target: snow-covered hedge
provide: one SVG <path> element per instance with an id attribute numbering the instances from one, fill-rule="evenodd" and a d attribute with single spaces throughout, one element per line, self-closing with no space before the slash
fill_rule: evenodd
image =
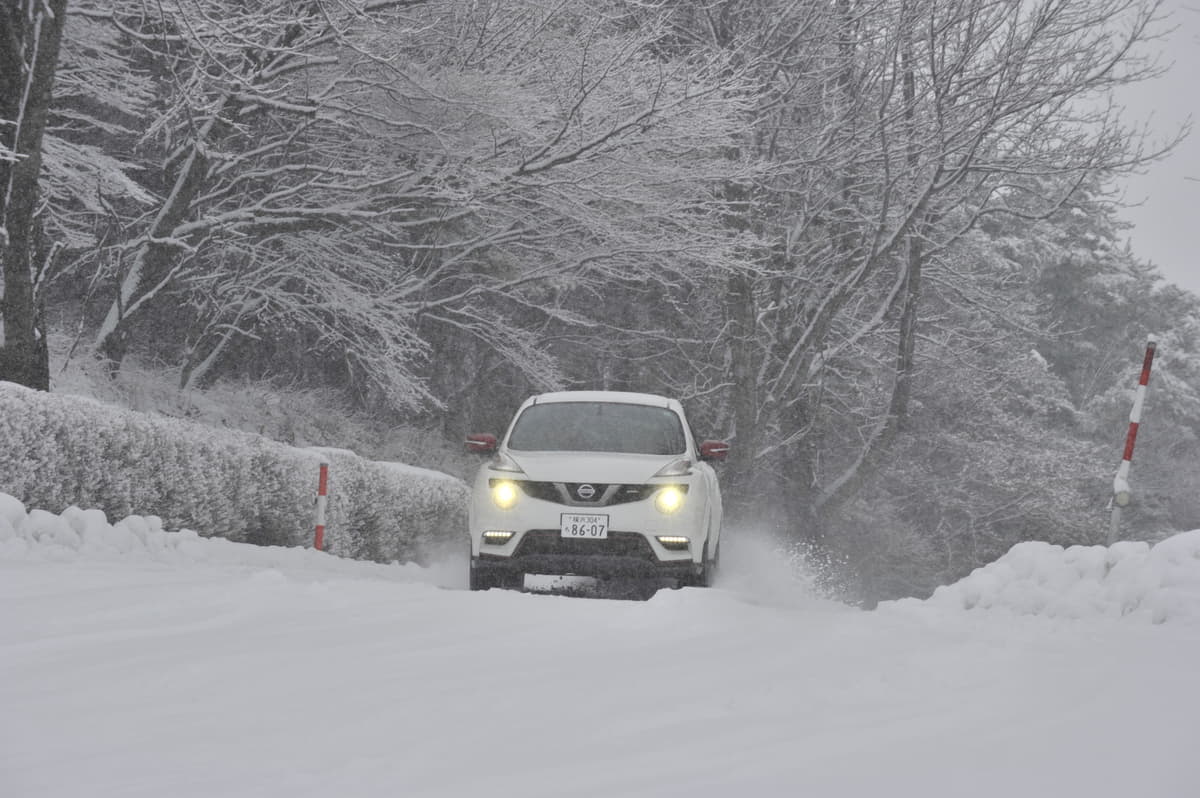
<path id="1" fill-rule="evenodd" d="M 348 451 L 296 449 L 255 435 L 122 410 L 81 398 L 32 391 L 9 383 L 0 383 L 0 489 L 30 506 L 60 512 L 70 506 L 94 507 L 116 518 L 134 514 L 159 516 L 168 528 L 189 528 L 232 540 L 267 545 L 310 545 L 313 536 L 318 465 L 323 458 L 331 462 L 327 547 L 334 554 L 361 559 L 419 561 L 430 550 L 464 533 L 467 489 L 463 481 L 438 472 L 396 464 L 367 461 Z"/>

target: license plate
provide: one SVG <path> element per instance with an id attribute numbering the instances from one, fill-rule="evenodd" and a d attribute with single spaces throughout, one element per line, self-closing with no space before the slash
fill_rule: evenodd
<path id="1" fill-rule="evenodd" d="M 561 515 L 561 534 L 562 538 L 606 539 L 608 535 L 609 516 L 597 514 L 565 514 Z"/>

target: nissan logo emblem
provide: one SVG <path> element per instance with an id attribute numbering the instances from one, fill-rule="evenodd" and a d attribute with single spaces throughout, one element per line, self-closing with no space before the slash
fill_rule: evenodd
<path id="1" fill-rule="evenodd" d="M 596 489 L 590 484 L 585 483 L 578 486 L 576 493 L 578 497 L 583 500 L 590 500 L 596 495 Z"/>

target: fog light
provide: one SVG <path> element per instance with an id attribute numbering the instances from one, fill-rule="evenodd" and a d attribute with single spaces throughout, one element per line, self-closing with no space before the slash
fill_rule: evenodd
<path id="1" fill-rule="evenodd" d="M 684 500 L 684 493 L 678 486 L 666 486 L 658 491 L 655 498 L 655 504 L 658 510 L 665 514 L 672 514 L 678 511 L 682 507 Z"/>
<path id="2" fill-rule="evenodd" d="M 512 508 L 517 501 L 519 491 L 516 484 L 507 480 L 494 480 L 491 486 L 491 493 L 493 501 L 498 508 L 506 510 Z"/>
<path id="3" fill-rule="evenodd" d="M 657 540 L 665 549 L 672 550 L 686 550 L 689 545 L 689 538 L 681 536 L 658 536 Z"/>
<path id="4" fill-rule="evenodd" d="M 488 530 L 483 533 L 482 538 L 484 543 L 490 545 L 503 545 L 513 538 L 515 532 L 511 531 L 493 530 Z"/>

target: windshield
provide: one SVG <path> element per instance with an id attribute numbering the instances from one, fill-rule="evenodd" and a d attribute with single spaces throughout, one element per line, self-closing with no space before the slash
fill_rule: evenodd
<path id="1" fill-rule="evenodd" d="M 533 405 L 524 410 L 514 426 L 507 444 L 510 449 L 530 451 L 577 451 L 631 453 L 659 455 L 683 454 L 687 448 L 681 419 L 675 412 L 662 407 L 604 402 L 564 402 Z"/>

